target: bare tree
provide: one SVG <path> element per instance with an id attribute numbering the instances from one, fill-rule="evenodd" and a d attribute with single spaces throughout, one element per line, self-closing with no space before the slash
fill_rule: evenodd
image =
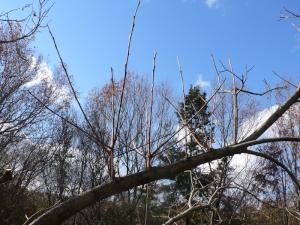
<path id="1" fill-rule="evenodd" d="M 41 28 L 45 25 L 44 23 L 47 16 L 52 6 L 48 0 L 37 0 L 39 1 L 34 1 L 30 4 L 27 4 L 22 7 L 10 10 L 11 11 L 5 12 L 0 14 L 0 19 L 1 27 L 6 29 L 6 30 L 9 35 L 1 36 L 0 41 L 0 45 L 12 43 L 32 38 L 39 30 Z M 18 16 L 18 12 L 20 16 Z M 15 31 L 18 30 L 18 32 Z"/>
<path id="2" fill-rule="evenodd" d="M 124 68 L 124 74 L 122 82 L 116 82 L 112 73 L 112 82 L 102 90 L 93 92 L 86 108 L 82 107 L 52 33 L 49 29 L 51 35 L 70 88 L 82 114 L 82 123 L 80 124 L 60 112 L 55 102 L 55 91 L 44 82 L 37 86 L 26 86 L 35 76 L 38 72 L 39 66 L 34 66 L 34 60 L 27 46 L 30 37 L 38 30 L 47 13 L 43 9 L 45 1 L 39 1 L 41 11 L 38 15 L 37 22 L 33 22 L 33 27 L 24 33 L 18 28 L 20 21 L 11 21 L 7 12 L 5 22 L 9 24 L 1 30 L 4 38 L 1 42 L 0 56 L 4 58 L 1 73 L 0 119 L 1 149 L 3 156 L 3 165 L 12 165 L 19 174 L 18 185 L 26 188 L 39 171 L 44 172 L 46 182 L 50 182 L 56 179 L 56 187 L 50 190 L 49 197 L 53 197 L 51 192 L 55 188 L 55 193 L 62 202 L 54 203 L 50 207 L 35 213 L 27 220 L 26 224 L 36 225 L 41 224 L 58 224 L 79 212 L 107 198 L 127 192 L 129 201 L 131 193 L 136 199 L 136 193 L 129 191 L 158 180 L 165 179 L 172 179 L 179 174 L 197 167 L 206 163 L 244 153 L 267 159 L 282 169 L 291 179 L 296 190 L 300 190 L 300 185 L 296 174 L 285 163 L 266 153 L 251 149 L 251 146 L 262 144 L 287 141 L 292 142 L 300 142 L 300 137 L 286 136 L 260 139 L 261 135 L 267 130 L 300 99 L 300 86 L 281 104 L 274 111 L 265 121 L 260 124 L 246 137 L 239 136 L 240 118 L 238 100 L 239 94 L 263 95 L 272 89 L 259 94 L 245 89 L 245 77 L 236 75 L 230 62 L 229 69 L 222 65 L 225 72 L 231 74 L 232 84 L 229 88 L 224 85 L 225 81 L 221 79 L 214 91 L 205 103 L 203 107 L 210 105 L 220 92 L 229 92 L 232 103 L 228 112 L 229 117 L 220 121 L 221 144 L 216 147 L 209 145 L 200 153 L 196 155 L 189 155 L 185 158 L 165 166 L 156 166 L 156 159 L 176 142 L 176 136 L 180 130 L 188 128 L 189 120 L 193 120 L 202 109 L 201 108 L 190 118 L 183 118 L 181 126 L 177 131 L 169 119 L 169 103 L 156 92 L 155 84 L 156 53 L 153 58 L 152 81 L 149 86 L 132 82 L 128 71 L 131 43 L 140 2 L 139 1 L 133 17 Z M 57 163 L 54 167 L 42 168 L 49 155 L 43 153 L 41 157 L 37 157 L 47 145 L 40 146 L 37 142 L 27 144 L 33 147 L 25 154 L 14 155 L 8 154 L 8 150 L 18 147 L 15 143 L 19 143 L 23 138 L 32 140 L 41 135 L 34 136 L 31 131 L 40 127 L 44 123 L 39 123 L 47 113 L 51 112 L 60 118 L 62 131 L 56 137 L 54 145 L 59 142 L 58 150 L 52 156 L 57 158 L 51 162 Z M 74 134 L 69 132 L 70 126 L 85 136 L 78 139 L 83 142 L 88 142 L 81 153 L 80 168 L 76 183 L 66 181 L 67 157 L 72 148 L 71 140 Z M 215 188 L 214 192 L 207 196 L 205 204 L 194 204 L 193 197 L 198 188 L 191 188 L 191 192 L 187 207 L 181 214 L 170 218 L 170 223 L 189 212 L 199 208 L 208 208 L 212 224 L 215 215 L 219 213 L 215 204 L 224 189 L 230 189 L 229 183 L 219 181 Z M 226 115 L 226 107 L 224 103 L 220 116 Z M 73 196 L 65 200 L 67 188 Z M 217 77 L 221 77 L 220 70 L 216 68 Z M 29 18 L 37 16 L 34 10 Z M 56 172 L 54 178 L 50 180 L 52 172 Z M 86 175 L 91 175 L 87 182 Z M 148 211 L 148 204 L 146 206 L 146 216 Z M 41 65 L 39 59 L 36 65 Z M 288 207 L 289 213 L 294 213 Z M 19 171 L 20 161 L 22 165 Z"/>
<path id="3" fill-rule="evenodd" d="M 110 115 L 103 114 L 112 120 L 110 125 L 100 123 L 104 135 L 99 139 L 99 134 L 87 116 L 84 110 L 80 107 L 87 123 L 87 127 L 92 131 L 86 132 L 102 149 L 103 154 L 111 179 L 105 183 L 91 189 L 54 206 L 41 215 L 34 218 L 30 224 L 34 225 L 41 224 L 58 224 L 83 209 L 94 204 L 98 201 L 151 182 L 162 179 L 171 179 L 180 173 L 194 168 L 205 163 L 243 153 L 249 154 L 264 158 L 271 161 L 277 165 L 288 174 L 295 185 L 299 190 L 300 186 L 297 178 L 288 167 L 273 157 L 263 152 L 255 151 L 248 148 L 259 144 L 279 142 L 283 141 L 300 142 L 299 137 L 279 137 L 259 139 L 260 136 L 268 129 L 293 105 L 300 99 L 300 87 L 275 110 L 270 116 L 243 139 L 238 140 L 238 117 L 237 92 L 246 92 L 244 88 L 238 88 L 234 81 L 237 77 L 231 67 L 227 72 L 231 73 L 233 78 L 233 120 L 235 121 L 233 127 L 233 142 L 228 142 L 226 138 L 226 144 L 216 148 L 210 147 L 203 153 L 183 159 L 179 161 L 166 166 L 154 166 L 148 163 L 152 156 L 160 155 L 169 143 L 171 142 L 178 131 L 174 132 L 157 145 L 152 145 L 145 151 L 152 154 L 143 154 L 143 148 L 147 142 L 143 141 L 140 146 L 134 146 L 132 151 L 146 158 L 146 165 L 141 172 L 129 172 L 129 174 L 124 176 L 119 172 L 120 177 L 115 177 L 116 168 L 114 163 L 120 160 L 119 156 L 128 150 L 128 139 L 130 144 L 136 144 L 136 136 L 146 133 L 152 142 L 155 143 L 155 135 L 151 135 L 151 123 L 141 123 L 146 125 L 139 129 L 139 133 L 134 132 L 135 136 L 123 140 L 121 131 L 124 124 L 129 124 L 129 129 L 132 123 L 131 117 L 125 107 L 126 97 L 126 86 L 128 75 L 127 70 L 132 36 L 139 4 L 139 2 L 133 18 L 132 28 L 130 34 L 127 55 L 125 62 L 124 77 L 119 93 L 115 90 L 117 89 L 113 78 L 111 88 L 113 93 L 111 98 L 111 106 Z M 211 101 L 219 91 L 224 89 L 222 81 L 205 104 L 210 104 Z M 105 144 L 106 132 L 112 138 L 110 144 Z M 145 100 L 139 107 L 143 108 L 146 113 L 149 107 L 145 107 Z M 152 98 L 150 98 L 150 116 L 152 113 Z M 246 91 L 250 94 L 255 94 L 254 92 Z M 144 116 L 140 119 L 147 118 L 153 118 Z M 185 122 L 182 129 L 188 124 Z M 243 86 L 244 80 L 240 79 Z M 113 160 L 116 153 L 116 161 Z M 224 186 L 219 186 L 220 190 Z M 207 205 L 211 205 L 210 200 Z M 62 66 L 64 64 L 61 58 Z M 161 139 L 161 135 L 157 138 Z M 148 141 L 148 138 L 143 139 Z M 65 70 L 67 76 L 67 71 Z"/>
<path id="4" fill-rule="evenodd" d="M 245 139 L 235 144 L 230 144 L 227 146 L 214 149 L 212 148 L 206 152 L 197 156 L 193 156 L 170 165 L 162 167 L 152 167 L 142 172 L 136 173 L 115 179 L 105 184 L 98 186 L 91 190 L 83 193 L 76 197 L 70 199 L 54 207 L 44 214 L 32 222 L 32 224 L 57 224 L 82 209 L 100 200 L 129 189 L 160 179 L 171 179 L 178 174 L 185 171 L 193 168 L 204 163 L 210 162 L 221 158 L 243 153 L 255 155 L 270 160 L 278 165 L 287 173 L 298 188 L 300 187 L 298 180 L 290 170 L 286 166 L 270 156 L 264 153 L 249 150 L 248 147 L 269 142 L 288 141 L 299 141 L 299 138 L 295 137 L 282 137 L 276 138 L 258 139 L 270 126 L 276 122 L 278 118 L 282 116 L 300 97 L 300 87 L 298 87 L 296 91 L 281 105 L 276 109 L 274 113 Z M 161 148 L 159 145 L 157 149 Z"/>

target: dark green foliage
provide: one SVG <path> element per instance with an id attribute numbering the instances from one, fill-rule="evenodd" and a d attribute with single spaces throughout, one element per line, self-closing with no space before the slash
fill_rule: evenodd
<path id="1" fill-rule="evenodd" d="M 187 122 L 188 130 L 192 132 L 195 135 L 190 135 L 189 139 L 187 143 L 187 150 L 188 155 L 200 154 L 201 150 L 206 150 L 210 147 L 213 137 L 213 127 L 210 121 L 210 113 L 206 104 L 206 93 L 201 91 L 198 86 L 191 86 L 188 93 L 184 98 L 184 102 L 180 102 L 180 116 L 178 113 L 177 115 L 180 124 L 183 125 L 185 120 Z M 190 174 L 184 173 L 177 176 L 175 184 L 175 188 L 181 190 L 183 195 L 186 195 L 190 192 L 191 184 Z M 196 168 L 192 173 L 198 177 L 200 182 L 205 185 L 212 181 L 212 177 L 209 175 L 202 174 L 200 170 Z M 183 150 L 186 146 L 183 146 L 183 149 L 178 149 L 172 152 L 177 159 L 178 160 L 183 158 L 185 154 Z"/>
<path id="2" fill-rule="evenodd" d="M 180 116 L 177 112 L 177 116 L 181 125 L 185 122 L 181 120 L 184 119 L 187 123 L 188 129 L 194 134 L 188 144 L 188 149 L 190 154 L 197 154 L 199 149 L 200 148 L 196 146 L 200 143 L 204 148 L 209 148 L 210 144 L 213 140 L 213 127 L 210 121 L 210 117 L 211 113 L 210 113 L 206 104 L 206 93 L 201 91 L 199 87 L 195 86 L 195 87 L 191 86 L 187 95 L 185 96 L 184 101 L 180 103 Z"/>
<path id="3" fill-rule="evenodd" d="M 25 190 L 20 189 L 15 187 L 12 183 L 7 183 L 3 184 L 0 184 L 0 225 L 20 225 L 24 223 L 26 219 L 25 216 L 26 215 L 28 216 L 35 212 L 37 207 L 36 206 L 33 198 L 31 193 Z"/>
<path id="4" fill-rule="evenodd" d="M 181 102 L 179 111 L 177 115 L 179 121 L 179 125 L 182 126 L 187 122 L 188 130 L 192 132 L 195 135 L 188 137 L 186 145 L 183 139 L 178 146 L 173 144 L 171 149 L 160 158 L 162 164 L 172 163 L 193 155 L 199 154 L 205 150 L 209 149 L 213 140 L 213 127 L 210 121 L 210 113 L 206 104 L 206 93 L 201 91 L 199 87 L 193 87 L 191 86 L 188 93 L 184 98 L 184 102 Z M 191 173 L 194 185 L 201 183 L 204 186 L 213 181 L 214 177 L 214 173 L 202 173 L 200 169 L 197 168 L 192 171 L 183 173 L 178 175 L 173 182 L 166 184 L 161 187 L 161 192 L 165 193 L 164 198 L 165 203 L 162 205 L 169 209 L 171 204 L 180 206 L 182 199 L 188 199 L 192 186 Z M 203 213 L 196 211 L 184 219 L 185 223 L 191 225 L 200 223 L 200 217 L 203 223 Z M 174 208 L 174 215 L 181 212 Z M 197 181 L 195 184 L 195 179 L 197 176 Z M 199 193 L 200 198 L 203 193 Z"/>

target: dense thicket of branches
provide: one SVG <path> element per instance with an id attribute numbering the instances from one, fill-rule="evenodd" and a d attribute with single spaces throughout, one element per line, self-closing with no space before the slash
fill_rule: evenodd
<path id="1" fill-rule="evenodd" d="M 128 72 L 128 62 L 130 58 L 130 49 L 139 3 L 134 14 L 125 63 L 123 80 L 115 80 L 113 68 L 111 72 L 111 81 L 103 87 L 93 89 L 83 105 L 80 101 L 53 35 L 49 29 L 61 63 L 53 74 L 41 57 L 37 57 L 30 46 L 37 31 L 42 28 L 49 9 L 46 1 L 38 1 L 38 9 L 22 19 L 11 18 L 11 12 L 0 15 L 0 203 L 0 224 L 6 225 L 17 224 L 45 225 L 62 224 L 129 224 L 221 224 L 261 224 L 290 225 L 299 224 L 300 216 L 299 152 L 300 148 L 300 86 L 282 78 L 285 84 L 259 92 L 255 92 L 247 88 L 246 82 L 252 67 L 241 74 L 235 73 L 230 60 L 227 67 L 224 63 L 217 64 L 212 56 L 212 62 L 216 78 L 215 85 L 208 94 L 198 87 L 191 87 L 187 93 L 182 81 L 182 97 L 175 97 L 167 84 L 155 84 L 156 68 L 156 52 L 153 58 L 153 65 L 150 78 Z M 271 108 L 261 111 L 256 96 L 261 96 L 261 102 L 266 94 L 274 96 L 276 100 Z M 179 73 L 183 81 L 183 73 L 178 59 Z M 22 30 L 27 20 L 33 23 Z M 298 18 L 296 14 L 286 11 L 288 15 Z M 235 155 L 242 155 L 238 164 Z M 252 156 L 245 159 L 246 154 Z"/>

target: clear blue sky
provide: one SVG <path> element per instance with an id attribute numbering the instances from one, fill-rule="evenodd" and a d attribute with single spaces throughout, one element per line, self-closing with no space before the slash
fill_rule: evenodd
<path id="1" fill-rule="evenodd" d="M 133 46 L 129 66 L 130 70 L 140 74 L 151 74 L 152 58 L 154 50 L 158 51 L 157 76 L 158 81 L 167 81 L 177 90 L 180 86 L 176 58 L 180 57 L 185 76 L 186 84 L 195 83 L 201 73 L 204 80 L 214 80 L 214 75 L 210 57 L 212 53 L 219 59 L 226 61 L 230 57 L 236 70 L 242 70 L 246 64 L 256 66 L 255 70 L 251 73 L 250 84 L 253 88 L 259 88 L 260 81 L 265 78 L 272 82 L 276 82 L 271 70 L 276 71 L 283 75 L 292 76 L 299 82 L 300 78 L 300 34 L 287 22 L 278 22 L 283 6 L 300 13 L 300 5 L 298 0 L 210 0 L 211 6 L 204 0 L 142 0 L 133 40 Z M 80 0 L 54 0 L 54 5 L 47 19 L 57 40 L 61 52 L 65 61 L 74 77 L 76 85 L 84 96 L 93 87 L 104 84 L 110 77 L 110 67 L 114 68 L 118 77 L 122 75 L 123 67 L 133 12 L 136 4 L 136 0 Z M 46 28 L 38 34 L 34 44 L 38 53 L 43 55 L 50 65 L 58 65 L 58 59 Z M 25 1 L 0 0 L 0 10 L 4 11 L 22 5 Z"/>

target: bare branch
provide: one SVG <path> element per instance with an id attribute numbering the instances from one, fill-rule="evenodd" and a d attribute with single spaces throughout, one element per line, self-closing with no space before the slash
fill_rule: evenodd
<path id="1" fill-rule="evenodd" d="M 273 71 L 274 74 L 279 78 L 285 82 L 289 84 L 295 88 L 297 88 L 297 85 L 294 84 L 289 81 L 278 74 L 277 72 Z"/>
<path id="2" fill-rule="evenodd" d="M 250 143 L 245 143 L 241 146 L 236 146 L 234 145 L 214 150 L 195 156 L 189 157 L 188 159 L 182 160 L 173 164 L 161 167 L 152 167 L 148 170 L 123 177 L 118 178 L 104 185 L 98 186 L 91 190 L 83 193 L 64 202 L 50 210 L 38 218 L 29 225 L 57 225 L 77 212 L 93 204 L 98 201 L 131 188 L 146 184 L 156 180 L 165 179 L 173 179 L 178 174 L 187 170 L 194 168 L 199 165 L 219 159 L 237 154 L 246 153 L 255 155 L 266 158 L 270 158 L 263 154 L 247 150 L 247 147 L 253 145 Z M 275 159 L 270 159 L 286 171 L 290 171 L 284 165 L 279 162 L 279 165 Z"/>
<path id="3" fill-rule="evenodd" d="M 43 0 L 39 1 L 39 8 L 37 13 L 33 9 L 32 11 L 29 15 L 24 18 L 20 19 L 11 19 L 9 18 L 9 14 L 17 10 L 23 10 L 28 7 L 32 5 L 31 4 L 27 5 L 22 8 L 15 9 L 8 12 L 4 14 L 0 15 L 0 17 L 5 16 L 8 18 L 4 19 L 0 19 L 5 22 L 7 22 L 10 26 L 12 22 L 17 23 L 21 23 L 31 19 L 32 20 L 32 24 L 33 26 L 26 32 L 15 37 L 9 38 L 11 39 L 1 40 L 0 38 L 0 44 L 5 44 L 17 42 L 21 40 L 26 39 L 31 37 L 37 32 L 38 32 L 39 28 L 43 27 L 43 23 L 53 5 L 53 4 L 48 7 L 47 6 L 47 5 L 49 1 L 47 0 Z M 24 26 L 27 27 L 27 25 Z"/>
<path id="4" fill-rule="evenodd" d="M 104 148 L 104 150 L 109 151 L 106 149 L 109 149 L 109 146 L 101 142 L 101 141 L 96 132 L 94 128 L 91 124 L 82 106 L 75 90 L 73 85 L 69 74 L 65 64 L 63 60 L 59 50 L 55 39 L 53 35 L 49 26 L 47 26 L 54 45 L 57 53 L 59 57 L 61 65 L 64 71 L 68 81 L 70 87 L 72 91 L 74 97 L 78 106 L 79 106 L 81 112 L 84 117 L 85 120 L 92 131 L 95 137 L 96 138 L 100 140 L 96 142 L 98 143 L 102 143 L 101 144 Z"/>
<path id="5" fill-rule="evenodd" d="M 138 0 L 138 2 L 133 16 L 131 30 L 129 36 L 127 51 L 126 58 L 124 66 L 124 71 L 123 82 L 122 86 L 121 97 L 117 115 L 116 128 L 114 140 L 113 145 L 115 144 L 118 132 L 119 125 L 120 121 L 120 116 L 122 108 L 124 95 L 126 83 L 128 72 L 128 65 L 130 54 L 131 48 L 132 38 L 134 31 L 135 26 L 136 18 L 140 5 L 140 0 Z"/>

